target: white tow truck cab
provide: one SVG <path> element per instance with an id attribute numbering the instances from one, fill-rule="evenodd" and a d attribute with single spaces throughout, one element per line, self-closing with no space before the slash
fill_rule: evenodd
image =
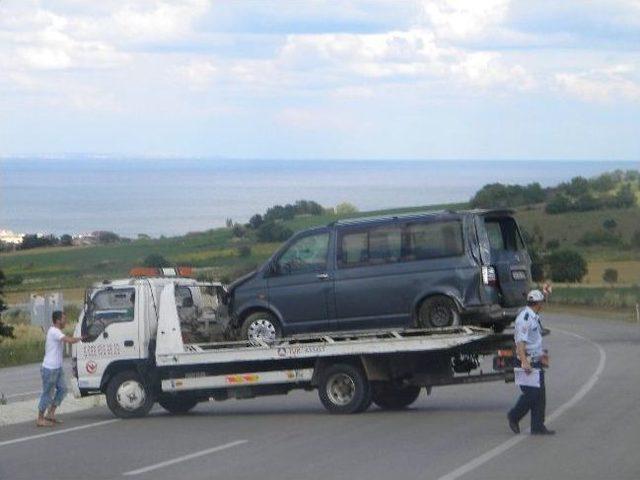
<path id="1" fill-rule="evenodd" d="M 172 413 L 185 413 L 201 401 L 283 394 L 297 388 L 311 390 L 317 387 L 322 404 L 332 413 L 354 413 L 366 410 L 372 402 L 383 408 L 402 408 L 414 403 L 424 385 L 429 393 L 432 386 L 509 379 L 512 375 L 508 360 L 511 355 L 512 341 L 509 336 L 495 334 L 486 329 L 462 326 L 439 329 L 383 330 L 302 335 L 262 343 L 217 341 L 228 320 L 222 301 L 226 292 L 220 283 L 202 283 L 180 276 L 133 277 L 133 278 L 95 284 L 89 292 L 74 335 L 86 338 L 72 348 L 73 387 L 76 397 L 105 393 L 109 409 L 120 418 L 145 416 L 156 402 Z M 485 356 L 493 356 L 491 372 L 478 371 Z"/>

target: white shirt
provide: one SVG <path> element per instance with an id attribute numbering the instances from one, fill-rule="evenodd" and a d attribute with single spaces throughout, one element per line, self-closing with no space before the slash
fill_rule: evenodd
<path id="1" fill-rule="evenodd" d="M 524 342 L 527 356 L 538 357 L 543 354 L 542 341 L 542 329 L 539 320 L 539 315 L 534 312 L 530 307 L 525 307 L 518 315 L 515 322 L 514 337 L 516 343 Z"/>
<path id="2" fill-rule="evenodd" d="M 47 332 L 45 346 L 45 354 L 42 366 L 48 369 L 57 369 L 62 367 L 63 361 L 63 344 L 62 339 L 65 335 L 60 329 L 52 325 Z"/>

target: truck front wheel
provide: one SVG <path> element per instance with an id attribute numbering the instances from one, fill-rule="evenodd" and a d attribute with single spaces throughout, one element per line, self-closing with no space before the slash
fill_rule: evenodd
<path id="1" fill-rule="evenodd" d="M 399 410 L 407 407 L 416 401 L 420 393 L 420 386 L 411 386 L 401 387 L 386 383 L 382 383 L 374 386 L 372 394 L 373 403 L 382 409 L 391 410 Z"/>
<path id="2" fill-rule="evenodd" d="M 165 397 L 161 397 L 157 402 L 166 410 L 172 414 L 184 414 L 188 412 L 196 406 L 198 402 L 196 399 L 182 396 L 167 396 Z"/>
<path id="3" fill-rule="evenodd" d="M 133 371 L 126 371 L 116 374 L 109 382 L 106 391 L 106 395 L 107 405 L 114 415 L 121 418 L 129 418 L 142 417 L 148 414 L 154 403 L 153 393 L 150 388 L 143 380 L 137 372 Z"/>
<path id="4" fill-rule="evenodd" d="M 319 385 L 319 396 L 321 401 L 324 406 L 330 413 L 343 414 L 359 413 L 367 409 L 371 403 L 371 386 L 364 372 L 361 368 L 348 364 L 336 364 L 325 369 L 320 376 Z"/>

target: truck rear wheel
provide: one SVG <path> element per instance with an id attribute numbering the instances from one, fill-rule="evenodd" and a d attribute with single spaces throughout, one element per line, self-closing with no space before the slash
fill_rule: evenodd
<path id="1" fill-rule="evenodd" d="M 137 372 L 133 371 L 126 371 L 116 374 L 109 382 L 106 391 L 106 395 L 107 405 L 114 415 L 121 418 L 129 418 L 142 417 L 148 414 L 154 403 L 153 393 L 148 385 L 143 380 Z"/>
<path id="2" fill-rule="evenodd" d="M 172 414 L 184 414 L 188 412 L 196 406 L 198 402 L 196 399 L 177 395 L 175 396 L 169 396 L 161 397 L 157 402 L 166 410 Z"/>
<path id="3" fill-rule="evenodd" d="M 405 408 L 412 404 L 418 399 L 420 392 L 420 386 L 412 386 L 400 387 L 387 383 L 382 383 L 374 386 L 372 393 L 373 402 L 382 409 L 389 410 L 397 410 Z"/>
<path id="4" fill-rule="evenodd" d="M 330 413 L 343 414 L 359 413 L 367 409 L 371 403 L 371 386 L 363 370 L 356 366 L 348 364 L 336 364 L 325 369 L 320 376 L 319 387 L 319 396 L 321 401 L 324 406 Z"/>
<path id="5" fill-rule="evenodd" d="M 460 315 L 454 302 L 449 298 L 442 295 L 426 298 L 419 307 L 417 320 L 418 326 L 424 328 L 439 328 L 457 325 L 460 323 Z"/>

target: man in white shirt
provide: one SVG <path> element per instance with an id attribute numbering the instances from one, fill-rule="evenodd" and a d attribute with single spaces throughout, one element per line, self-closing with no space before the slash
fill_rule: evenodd
<path id="1" fill-rule="evenodd" d="M 55 418 L 55 413 L 56 409 L 61 403 L 65 395 L 67 390 L 63 372 L 63 343 L 67 343 L 72 344 L 81 341 L 81 338 L 65 335 L 62 331 L 66 324 L 66 317 L 62 311 L 54 311 L 52 315 L 52 325 L 47 332 L 45 344 L 45 354 L 41 369 L 41 373 L 43 385 L 43 392 L 40 399 L 38 417 L 35 425 L 42 427 L 49 427 L 63 422 Z"/>

